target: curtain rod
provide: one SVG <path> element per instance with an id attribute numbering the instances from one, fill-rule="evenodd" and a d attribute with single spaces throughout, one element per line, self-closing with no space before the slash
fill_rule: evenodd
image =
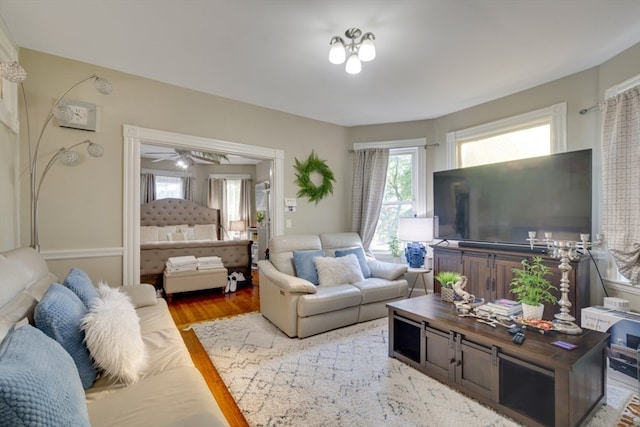
<path id="1" fill-rule="evenodd" d="M 599 108 L 598 104 L 590 107 L 582 109 L 579 112 L 579 114 L 583 115 L 594 110 Z"/>
<path id="2" fill-rule="evenodd" d="M 433 143 L 431 144 L 427 144 L 420 146 L 422 147 L 426 150 L 427 148 L 432 147 L 437 147 L 441 144 L 437 143 Z M 365 150 L 366 149 L 371 149 L 369 148 L 365 148 L 363 149 L 358 150 L 350 149 L 349 148 L 348 153 L 354 153 L 357 151 Z M 395 146 L 394 148 L 396 148 Z"/>

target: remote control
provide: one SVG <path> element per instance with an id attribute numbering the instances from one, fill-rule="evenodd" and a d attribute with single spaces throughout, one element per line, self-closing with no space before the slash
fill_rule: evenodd
<path id="1" fill-rule="evenodd" d="M 551 343 L 551 344 L 564 349 L 567 350 L 572 350 L 576 348 L 577 346 L 574 344 L 569 343 L 562 341 L 555 341 Z"/>
<path id="2" fill-rule="evenodd" d="M 515 326 L 510 328 L 509 327 L 508 332 L 509 334 L 514 335 L 522 330 L 520 329 L 522 328 Z"/>
<path id="3" fill-rule="evenodd" d="M 525 339 L 525 335 L 521 332 L 517 332 L 513 337 L 512 341 L 517 344 L 519 344 L 519 345 L 523 343 Z"/>

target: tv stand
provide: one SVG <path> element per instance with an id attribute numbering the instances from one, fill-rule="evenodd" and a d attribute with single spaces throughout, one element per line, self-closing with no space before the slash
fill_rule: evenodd
<path id="1" fill-rule="evenodd" d="M 545 254 L 548 253 L 547 247 L 541 246 L 533 246 L 533 249 L 530 245 L 522 244 L 498 243 L 489 242 L 475 241 L 461 241 L 458 243 L 458 247 L 477 248 L 492 250 L 500 250 L 517 252 L 521 252 Z"/>
<path id="2" fill-rule="evenodd" d="M 554 336 L 542 335 L 534 331 L 527 331 L 524 343 L 520 345 L 514 343 L 506 328 L 492 328 L 468 317 L 460 318 L 453 304 L 442 302 L 437 294 L 428 295 L 388 303 L 389 315 L 389 355 L 454 388 L 527 426 L 583 426 L 606 400 L 606 356 L 609 334 L 591 330 L 577 336 L 562 335 Z M 569 351 L 551 345 L 557 338 L 577 345 L 576 349 Z"/>
<path id="3" fill-rule="evenodd" d="M 443 271 L 457 272 L 467 277 L 468 281 L 465 291 L 489 301 L 501 298 L 517 299 L 510 291 L 510 283 L 514 276 L 513 268 L 521 269 L 523 260 L 538 256 L 543 259 L 543 264 L 547 266 L 552 274 L 546 277 L 553 285 L 559 288 L 563 273 L 559 270 L 560 260 L 552 257 L 548 254 L 531 252 L 528 245 L 519 246 L 517 250 L 509 245 L 507 250 L 503 246 L 498 249 L 494 246 L 462 246 L 431 246 L 433 250 L 433 264 L 434 276 Z M 581 309 L 590 306 L 589 299 L 590 261 L 589 257 L 583 255 L 579 260 L 570 262 L 571 270 L 568 275 L 569 285 L 570 315 L 577 319 L 576 323 L 580 325 Z M 559 306 L 546 303 L 543 318 L 548 319 L 553 319 L 555 314 L 559 312 Z M 440 284 L 434 280 L 434 289 L 435 293 L 440 293 Z M 561 299 L 561 294 L 559 290 L 553 292 L 557 299 Z M 526 251 L 521 250 L 526 247 Z"/>

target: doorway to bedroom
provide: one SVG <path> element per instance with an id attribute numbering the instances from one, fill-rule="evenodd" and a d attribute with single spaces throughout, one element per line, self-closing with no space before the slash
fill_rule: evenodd
<path id="1" fill-rule="evenodd" d="M 284 151 L 282 150 L 237 143 L 126 125 L 123 128 L 124 146 L 123 190 L 124 195 L 123 202 L 123 246 L 124 250 L 123 271 L 123 279 L 129 283 L 135 283 L 139 280 L 140 266 L 140 216 L 142 156 L 143 147 L 151 146 L 155 149 L 176 152 L 193 151 L 213 152 L 223 154 L 231 158 L 246 158 L 266 164 L 270 164 L 269 177 L 271 184 L 271 200 L 282 200 L 283 194 L 283 167 Z M 274 202 L 270 208 L 269 234 L 274 235 L 283 234 L 283 210 L 276 207 L 281 205 Z"/>

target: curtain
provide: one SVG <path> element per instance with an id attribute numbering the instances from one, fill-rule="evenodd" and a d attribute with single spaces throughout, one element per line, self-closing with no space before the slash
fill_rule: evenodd
<path id="1" fill-rule="evenodd" d="M 140 183 L 141 187 L 140 192 L 141 204 L 148 203 L 156 199 L 155 184 L 155 175 L 151 173 L 142 173 Z"/>
<path id="2" fill-rule="evenodd" d="M 367 252 L 374 236 L 383 200 L 389 156 L 389 149 L 367 149 L 356 151 L 354 159 L 354 171 L 352 191 L 353 201 L 351 219 L 351 230 L 360 234 L 364 247 Z"/>
<path id="3" fill-rule="evenodd" d="M 183 177 L 183 197 L 185 200 L 194 201 L 194 203 L 196 198 L 195 183 L 195 178 L 191 177 Z"/>
<path id="4" fill-rule="evenodd" d="M 610 252 L 616 262 L 620 273 L 636 285 L 640 284 L 640 111 L 640 85 L 601 102 L 602 118 L 602 162 L 603 184 L 602 230 Z"/>
<path id="5" fill-rule="evenodd" d="M 230 238 L 227 229 L 227 216 L 224 208 L 225 192 L 225 184 L 224 179 L 209 178 L 207 181 L 208 185 L 207 198 L 207 206 L 212 209 L 218 209 L 220 212 L 220 225 L 222 229 L 221 237 L 223 241 Z"/>
<path id="6" fill-rule="evenodd" d="M 239 207 L 239 213 L 240 219 L 244 221 L 245 229 L 246 231 L 251 225 L 251 212 L 253 211 L 252 202 L 252 181 L 249 179 L 242 179 L 240 190 Z"/>

